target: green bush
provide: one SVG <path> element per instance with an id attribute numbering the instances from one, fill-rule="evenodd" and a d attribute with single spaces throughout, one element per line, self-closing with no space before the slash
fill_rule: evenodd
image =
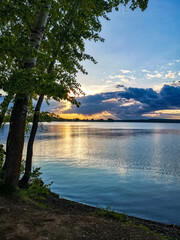
<path id="1" fill-rule="evenodd" d="M 4 171 L 2 171 L 2 167 L 4 163 L 5 156 L 5 152 L 4 148 L 2 144 L 0 144 L 0 193 L 7 196 L 18 196 L 23 194 L 24 197 L 24 195 L 26 196 L 37 202 L 41 202 L 46 199 L 46 197 L 50 194 L 50 190 L 49 187 L 51 186 L 52 182 L 49 184 L 44 184 L 42 180 L 41 175 L 40 168 L 36 168 L 34 169 L 33 170 L 30 177 L 30 181 L 29 181 L 27 190 L 25 191 L 21 189 L 15 188 L 12 186 L 4 186 L 3 183 Z M 22 160 L 21 167 L 21 176 L 24 174 L 25 170 L 25 162 L 26 161 Z"/>
<path id="2" fill-rule="evenodd" d="M 40 177 L 42 173 L 40 172 L 40 168 L 35 168 L 31 174 L 31 175 L 27 191 L 27 196 L 34 200 L 34 201 L 41 202 L 46 199 L 47 196 L 49 196 L 50 192 L 49 186 L 51 186 L 53 182 L 52 182 L 49 184 L 44 184 L 41 177 Z"/>

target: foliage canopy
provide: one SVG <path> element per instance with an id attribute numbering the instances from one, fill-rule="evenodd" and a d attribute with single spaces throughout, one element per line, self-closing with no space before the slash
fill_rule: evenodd
<path id="1" fill-rule="evenodd" d="M 82 94 L 80 86 L 76 81 L 76 74 L 79 70 L 84 73 L 87 73 L 81 64 L 82 61 L 87 59 L 96 63 L 93 57 L 85 53 L 85 40 L 103 41 L 99 34 L 101 30 L 101 25 L 100 16 L 108 20 L 107 13 L 111 12 L 113 9 L 118 10 L 119 3 L 133 10 L 138 7 L 144 10 L 147 6 L 148 0 L 86 0 L 88 1 L 78 0 L 69 1 L 65 0 L 45 0 L 41 1 L 29 0 L 2 0 L 0 4 L 0 89 L 12 94 L 45 94 L 48 98 L 52 97 L 56 100 L 65 99 L 77 104 L 73 96 L 77 94 Z M 39 48 L 33 47 L 30 43 L 30 36 L 32 33 L 35 19 L 43 4 L 48 2 L 52 3 L 47 24 L 45 30 L 43 39 Z M 29 69 L 25 68 L 24 63 L 26 58 L 36 58 L 36 67 Z M 54 71 L 48 71 L 49 67 L 54 62 Z"/>

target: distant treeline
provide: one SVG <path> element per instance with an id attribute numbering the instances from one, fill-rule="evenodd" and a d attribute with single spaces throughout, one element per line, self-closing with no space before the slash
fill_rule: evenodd
<path id="1" fill-rule="evenodd" d="M 152 119 L 146 119 L 130 120 L 122 120 L 106 119 L 108 120 L 101 119 L 93 120 L 95 119 L 87 120 L 89 119 L 84 119 L 82 120 L 77 118 L 75 119 L 64 119 L 60 118 L 62 119 L 52 119 L 52 121 L 61 121 L 78 122 L 152 122 L 157 123 L 155 122 L 160 123 L 180 123 L 180 119 Z"/>
<path id="2" fill-rule="evenodd" d="M 107 119 L 108 120 L 100 119 L 96 120 L 92 118 L 93 119 L 81 119 L 77 118 L 71 119 L 65 119 L 60 117 L 60 115 L 53 113 L 46 112 L 42 112 L 38 115 L 40 116 L 39 121 L 42 122 L 62 121 L 75 122 L 143 122 L 168 123 L 180 123 L 180 119 L 159 119 L 155 118 L 151 119 L 141 119 L 123 120 L 115 120 L 111 118 Z M 32 122 L 33 118 L 32 114 L 31 114 L 27 116 L 28 122 Z M 10 117 L 8 116 L 10 115 L 6 115 L 5 120 L 5 122 L 9 122 Z"/>

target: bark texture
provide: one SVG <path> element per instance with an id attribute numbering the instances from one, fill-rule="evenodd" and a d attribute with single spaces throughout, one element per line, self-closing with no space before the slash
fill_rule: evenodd
<path id="1" fill-rule="evenodd" d="M 5 168 L 4 184 L 7 185 L 17 186 L 19 181 L 20 172 L 20 168 L 24 143 L 24 134 L 26 118 L 29 102 L 29 97 L 30 93 L 24 94 L 26 95 L 17 94 L 15 99 L 15 103 L 13 109 L 10 122 L 10 126 L 7 143 L 6 159 Z M 50 7 L 51 9 L 51 4 L 47 3 L 42 3 L 42 8 L 37 16 L 35 24 L 30 37 L 30 43 L 33 48 L 39 49 L 43 36 L 49 13 Z M 36 66 L 36 58 L 28 58 L 24 57 L 24 68 L 30 69 Z"/>
<path id="2" fill-rule="evenodd" d="M 39 97 L 38 101 L 36 105 L 35 112 L 33 118 L 33 122 L 29 139 L 27 148 L 26 163 L 25 168 L 25 172 L 22 178 L 19 182 L 19 186 L 22 188 L 26 188 L 29 181 L 30 176 L 32 167 L 32 163 L 33 149 L 33 145 L 35 138 L 38 126 L 39 118 L 40 109 L 44 98 L 44 96 L 42 93 Z"/>
<path id="3" fill-rule="evenodd" d="M 6 151 L 5 173 L 4 184 L 8 184 L 16 186 L 17 185 L 20 173 L 20 169 L 24 139 L 24 134 L 26 117 L 29 100 L 28 96 L 25 95 L 20 97 L 21 96 L 16 97 L 13 109 L 11 116 L 10 127 L 7 144 Z"/>
<path id="4" fill-rule="evenodd" d="M 32 168 L 32 162 L 33 150 L 33 146 L 37 130 L 39 121 L 39 115 L 40 111 L 44 98 L 44 94 L 41 94 L 39 97 L 39 98 L 36 105 L 35 112 L 33 118 L 33 122 L 29 139 L 27 148 L 26 163 L 25 168 L 25 172 L 22 178 L 19 182 L 19 186 L 22 188 L 26 188 L 28 184 L 29 181 Z M 50 64 L 48 71 L 48 73 L 51 73 L 54 68 L 55 60 L 53 60 Z"/>

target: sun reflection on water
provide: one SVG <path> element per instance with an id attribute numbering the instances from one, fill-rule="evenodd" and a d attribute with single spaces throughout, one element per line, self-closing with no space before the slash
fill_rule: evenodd
<path id="1" fill-rule="evenodd" d="M 104 128 L 95 128 L 87 123 L 72 123 L 63 123 L 59 124 L 46 125 L 47 131 L 45 132 L 39 129 L 34 149 L 34 156 L 49 156 L 52 160 L 55 159 L 78 167 L 103 168 L 116 169 L 120 175 L 126 175 L 127 171 L 136 169 L 143 170 L 150 170 L 154 171 L 154 176 L 157 180 L 162 174 L 178 174 L 176 169 L 180 168 L 178 160 L 173 160 L 173 157 L 171 153 L 171 149 L 176 152 L 178 157 L 179 152 L 177 148 L 177 142 L 175 145 L 175 140 L 180 134 L 180 130 L 169 130 L 165 129 L 159 130 L 157 126 L 153 129 L 126 129 L 110 128 L 112 129 Z"/>

